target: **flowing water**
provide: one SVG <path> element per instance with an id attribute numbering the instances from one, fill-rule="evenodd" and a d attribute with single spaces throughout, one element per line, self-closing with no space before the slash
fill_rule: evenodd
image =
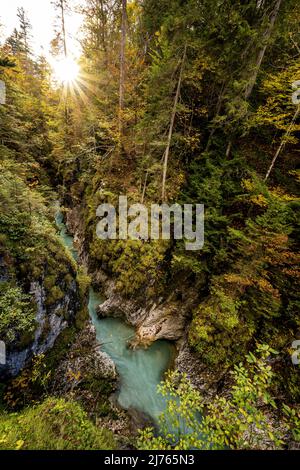
<path id="1" fill-rule="evenodd" d="M 147 349 L 138 349 L 134 350 L 127 348 L 127 342 L 134 337 L 134 329 L 121 320 L 114 318 L 98 319 L 95 309 L 99 303 L 99 298 L 91 288 L 89 303 L 89 311 L 93 322 L 96 328 L 97 336 L 98 341 L 102 344 L 102 349 L 113 359 L 121 379 L 121 385 L 118 400 L 120 406 L 126 409 L 133 408 L 147 414 L 156 422 L 159 415 L 165 408 L 165 404 L 164 400 L 157 392 L 157 386 L 160 382 L 164 373 L 170 364 L 174 352 L 171 343 L 161 340 L 154 343 Z"/>
<path id="2" fill-rule="evenodd" d="M 55 218 L 57 227 L 58 227 L 61 238 L 63 242 L 66 247 L 71 253 L 76 262 L 78 261 L 78 255 L 76 250 L 74 247 L 73 238 L 68 232 L 65 224 L 64 223 L 64 217 L 62 213 L 63 212 L 58 211 Z"/>
<path id="3" fill-rule="evenodd" d="M 118 402 L 121 407 L 125 409 L 134 409 L 146 414 L 157 424 L 158 417 L 165 408 L 165 400 L 157 392 L 157 386 L 163 378 L 163 374 L 168 368 L 174 355 L 174 347 L 170 342 L 162 340 L 157 341 L 146 350 L 142 349 L 131 350 L 127 348 L 127 343 L 134 335 L 134 329 L 120 319 L 112 318 L 99 319 L 96 313 L 96 307 L 104 301 L 92 288 L 90 290 L 88 308 L 92 321 L 96 329 L 97 339 L 101 345 L 101 349 L 107 353 L 115 363 L 120 379 L 120 388 L 118 398 Z M 71 252 L 77 261 L 78 256 L 73 244 L 73 238 L 68 233 L 65 225 L 63 222 L 63 215 L 58 211 L 56 218 L 56 223 L 59 228 L 61 237 L 65 245 Z"/>

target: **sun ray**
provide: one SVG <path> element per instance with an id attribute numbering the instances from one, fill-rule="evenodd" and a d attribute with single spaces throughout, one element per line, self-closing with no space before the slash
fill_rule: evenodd
<path id="1" fill-rule="evenodd" d="M 73 86 L 75 90 L 75 91 L 79 96 L 79 97 L 86 106 L 89 102 L 87 95 L 84 92 L 80 86 L 77 82 L 74 82 Z"/>
<path id="2" fill-rule="evenodd" d="M 77 77 L 77 82 L 78 82 L 91 92 L 93 95 L 97 96 L 97 87 L 96 89 L 95 85 L 89 83 L 80 76 Z"/>
<path id="3" fill-rule="evenodd" d="M 82 78 L 87 79 L 91 82 L 99 82 L 99 77 L 94 74 L 89 73 L 83 70 L 81 70 L 80 75 Z"/>

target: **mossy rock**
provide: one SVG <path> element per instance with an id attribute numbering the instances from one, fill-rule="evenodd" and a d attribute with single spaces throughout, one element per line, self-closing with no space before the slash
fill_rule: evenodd
<path id="1" fill-rule="evenodd" d="M 93 411 L 99 416 L 112 416 L 112 412 L 111 405 L 109 399 L 111 395 L 115 390 L 115 384 L 108 379 L 100 378 L 94 375 L 88 375 L 85 379 L 81 384 L 81 388 L 85 390 L 89 390 L 93 396 L 97 397 L 96 407 Z"/>
<path id="2" fill-rule="evenodd" d="M 74 280 L 73 276 L 69 273 L 64 276 L 64 280 L 68 287 L 70 287 L 72 283 Z"/>
<path id="3" fill-rule="evenodd" d="M 18 344 L 18 348 L 21 350 L 22 350 L 26 348 L 33 342 L 34 338 L 34 332 L 24 332 L 21 336 Z"/>
<path id="4" fill-rule="evenodd" d="M 56 303 L 64 297 L 64 293 L 62 291 L 58 286 L 55 286 L 50 289 L 50 290 L 46 300 L 46 305 L 50 306 Z"/>
<path id="5" fill-rule="evenodd" d="M 59 361 L 63 359 L 70 347 L 70 345 L 74 340 L 76 333 L 76 329 L 73 325 L 72 327 L 66 328 L 62 331 L 56 340 L 52 349 L 47 352 L 46 359 L 46 365 L 48 370 L 52 370 L 56 368 Z"/>
<path id="6" fill-rule="evenodd" d="M 87 307 L 88 306 L 83 306 L 77 313 L 75 319 L 75 324 L 76 328 L 80 330 L 84 328 L 85 325 L 89 318 L 89 313 Z"/>
<path id="7" fill-rule="evenodd" d="M 44 287 L 48 290 L 46 291 L 51 291 L 51 289 L 55 286 L 57 279 L 56 275 L 52 274 L 54 275 L 48 275 L 44 280 Z"/>

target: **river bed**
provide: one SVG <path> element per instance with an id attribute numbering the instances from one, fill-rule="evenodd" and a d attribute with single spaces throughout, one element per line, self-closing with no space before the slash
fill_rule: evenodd
<path id="1" fill-rule="evenodd" d="M 165 400 L 161 395 L 157 393 L 157 387 L 163 378 L 163 374 L 169 368 L 174 355 L 175 350 L 174 345 L 170 342 L 162 340 L 157 341 L 151 345 L 148 349 L 136 349 L 134 350 L 127 348 L 127 342 L 134 337 L 134 328 L 126 324 L 123 320 L 116 318 L 107 318 L 101 319 L 97 317 L 96 308 L 105 300 L 90 287 L 88 308 L 91 319 L 95 327 L 97 338 L 102 350 L 108 354 L 114 362 L 120 378 L 120 387 L 117 400 L 119 405 L 126 410 L 130 409 L 134 409 L 150 417 L 154 423 L 158 423 L 158 417 L 165 408 Z M 78 261 L 78 256 L 73 243 L 73 238 L 68 232 L 63 220 L 63 216 L 61 212 L 57 212 L 56 221 L 63 243 L 72 254 L 75 260 Z"/>

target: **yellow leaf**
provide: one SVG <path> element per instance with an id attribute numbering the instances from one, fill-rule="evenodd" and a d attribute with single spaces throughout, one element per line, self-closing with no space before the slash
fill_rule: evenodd
<path id="1" fill-rule="evenodd" d="M 16 444 L 16 450 L 20 450 L 23 446 L 24 445 L 24 441 L 22 440 L 18 440 Z"/>

